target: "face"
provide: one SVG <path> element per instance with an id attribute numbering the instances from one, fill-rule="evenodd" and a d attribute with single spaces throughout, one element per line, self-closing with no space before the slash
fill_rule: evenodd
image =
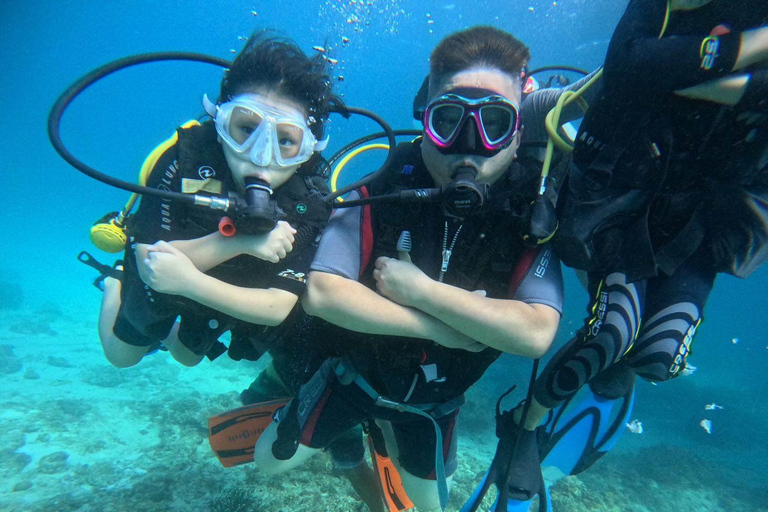
<path id="1" fill-rule="evenodd" d="M 450 182 L 456 169 L 467 166 L 474 168 L 478 173 L 476 179 L 478 183 L 493 184 L 502 176 L 513 160 L 520 143 L 520 131 L 509 146 L 492 157 L 468 154 L 442 154 L 428 137 L 424 136 L 421 147 L 424 162 L 436 185 L 441 186 Z M 430 83 L 429 102 L 452 90 L 459 88 L 487 89 L 496 93 L 519 106 L 521 101 L 521 81 L 498 69 L 481 67 L 462 71 L 448 77 L 436 84 Z"/>
<path id="2" fill-rule="evenodd" d="M 248 177 L 255 177 L 266 181 L 272 189 L 276 189 L 289 180 L 298 169 L 299 165 L 282 167 L 273 162 L 266 165 L 258 165 L 251 160 L 249 154 L 239 154 L 226 143 L 219 138 L 227 162 L 235 182 L 240 192 L 244 192 L 245 188 L 244 179 Z M 263 88 L 247 92 L 258 96 L 259 101 L 272 108 L 288 115 L 306 120 L 307 114 L 304 108 L 298 103 L 275 92 Z M 244 109 L 237 108 L 233 111 L 229 126 L 230 135 L 235 142 L 242 145 L 259 125 L 260 120 L 254 117 L 252 113 Z M 276 129 L 278 147 L 283 158 L 290 158 L 296 156 L 300 148 L 302 134 L 300 129 L 287 125 L 278 124 Z"/>

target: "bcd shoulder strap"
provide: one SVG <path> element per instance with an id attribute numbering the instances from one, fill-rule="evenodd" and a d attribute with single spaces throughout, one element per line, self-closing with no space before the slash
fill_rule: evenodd
<path id="1" fill-rule="evenodd" d="M 429 187 L 433 186 L 432 181 L 421 157 L 420 141 L 399 144 L 396 149 L 396 156 L 391 166 L 379 177 L 371 182 L 368 187 L 371 196 L 376 196 L 395 193 L 408 189 Z M 412 231 L 415 223 L 419 221 L 421 205 L 413 203 L 388 203 L 378 207 L 372 208 L 372 221 L 376 235 L 374 241 L 374 254 L 379 255 L 396 255 L 396 244 L 401 232 L 405 230 Z"/>
<path id="2" fill-rule="evenodd" d="M 230 173 L 225 157 L 220 145 L 217 141 L 217 135 L 213 122 L 207 122 L 199 125 L 178 129 L 179 171 L 182 180 L 194 180 L 199 181 L 212 180 L 224 184 L 228 180 Z M 220 184 L 217 190 L 208 191 L 218 195 L 226 195 L 226 191 Z"/>

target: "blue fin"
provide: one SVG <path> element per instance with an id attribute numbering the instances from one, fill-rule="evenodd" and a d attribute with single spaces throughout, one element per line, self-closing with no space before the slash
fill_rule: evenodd
<path id="1" fill-rule="evenodd" d="M 494 469 L 493 464 L 487 472 L 473 493 L 461 509 L 460 512 L 469 512 L 473 510 L 477 510 L 478 505 L 475 505 L 483 499 L 490 485 L 489 480 Z"/>
<path id="2" fill-rule="evenodd" d="M 540 454 L 543 466 L 554 466 L 567 475 L 579 474 L 588 468 L 614 446 L 623 433 L 634 403 L 634 386 L 625 396 L 615 399 L 608 399 L 594 393 L 588 386 L 584 386 L 583 390 L 571 399 L 552 411 L 552 414 L 543 429 L 544 435 L 540 442 Z"/>
<path id="3" fill-rule="evenodd" d="M 506 512 L 529 512 L 530 508 L 533 504 L 533 500 L 524 501 L 520 501 L 513 499 L 508 499 L 507 504 Z M 539 496 L 540 500 L 545 498 L 546 502 L 546 508 L 539 506 L 539 512 L 552 511 L 551 499 L 549 491 L 549 487 L 545 484 L 545 488 L 543 496 Z"/>

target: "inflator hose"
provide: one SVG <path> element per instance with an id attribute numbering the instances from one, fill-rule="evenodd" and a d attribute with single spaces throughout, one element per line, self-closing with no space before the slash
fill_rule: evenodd
<path id="1" fill-rule="evenodd" d="M 232 64 L 227 60 L 203 54 L 187 52 L 158 52 L 137 55 L 117 60 L 100 67 L 87 74 L 64 91 L 54 104 L 48 118 L 48 136 L 54 148 L 64 160 L 84 174 L 105 184 L 137 194 L 152 195 L 169 200 L 178 201 L 210 207 L 221 208 L 221 202 L 214 206 L 199 196 L 146 187 L 110 176 L 89 166 L 74 156 L 66 147 L 61 139 L 60 130 L 61 120 L 65 111 L 73 100 L 82 92 L 99 80 L 122 69 L 145 63 L 167 61 L 187 61 L 207 63 L 227 68 Z M 354 107 L 349 107 L 340 103 L 331 107 L 331 112 L 337 113 L 347 118 L 352 114 L 362 115 L 371 119 L 381 126 L 390 146 L 387 158 L 381 168 L 359 182 L 351 185 L 325 198 L 329 200 L 363 185 L 388 168 L 394 160 L 396 144 L 395 134 L 389 125 L 378 115 L 368 110 Z"/>
<path id="2" fill-rule="evenodd" d="M 65 161 L 86 175 L 108 185 L 138 194 L 148 194 L 171 200 L 191 203 L 195 203 L 195 196 L 191 195 L 151 188 L 115 178 L 99 171 L 87 165 L 75 157 L 63 144 L 60 133 L 60 125 L 63 114 L 75 97 L 99 80 L 111 74 L 123 69 L 144 63 L 166 61 L 189 61 L 207 63 L 226 68 L 230 67 L 230 62 L 224 59 L 197 53 L 183 52 L 160 52 L 137 55 L 117 60 L 100 67 L 84 76 L 64 91 L 52 108 L 48 118 L 48 135 L 53 146 Z"/>

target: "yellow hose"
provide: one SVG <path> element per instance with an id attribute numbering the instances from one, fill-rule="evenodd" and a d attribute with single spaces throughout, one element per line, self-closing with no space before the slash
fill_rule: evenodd
<path id="1" fill-rule="evenodd" d="M 548 176 L 555 148 L 565 152 L 573 152 L 573 146 L 560 135 L 559 131 L 561 114 L 564 108 L 574 102 L 578 102 L 579 107 L 586 113 L 588 104 L 581 96 L 602 77 L 603 71 L 601 68 L 589 81 L 576 91 L 566 91 L 562 93 L 558 99 L 556 106 L 547 114 L 545 122 L 545 127 L 548 134 L 548 139 L 545 157 L 541 172 L 542 184 Z"/>
<path id="2" fill-rule="evenodd" d="M 359 147 L 345 156 L 338 164 L 332 172 L 330 179 L 330 189 L 333 194 L 338 188 L 337 186 L 338 178 L 342 169 L 346 166 L 351 159 L 364 152 L 371 150 L 380 149 L 389 150 L 390 146 L 382 143 L 378 143 L 374 144 L 371 144 Z M 339 197 L 335 199 L 340 202 L 343 202 L 343 198 Z"/>

